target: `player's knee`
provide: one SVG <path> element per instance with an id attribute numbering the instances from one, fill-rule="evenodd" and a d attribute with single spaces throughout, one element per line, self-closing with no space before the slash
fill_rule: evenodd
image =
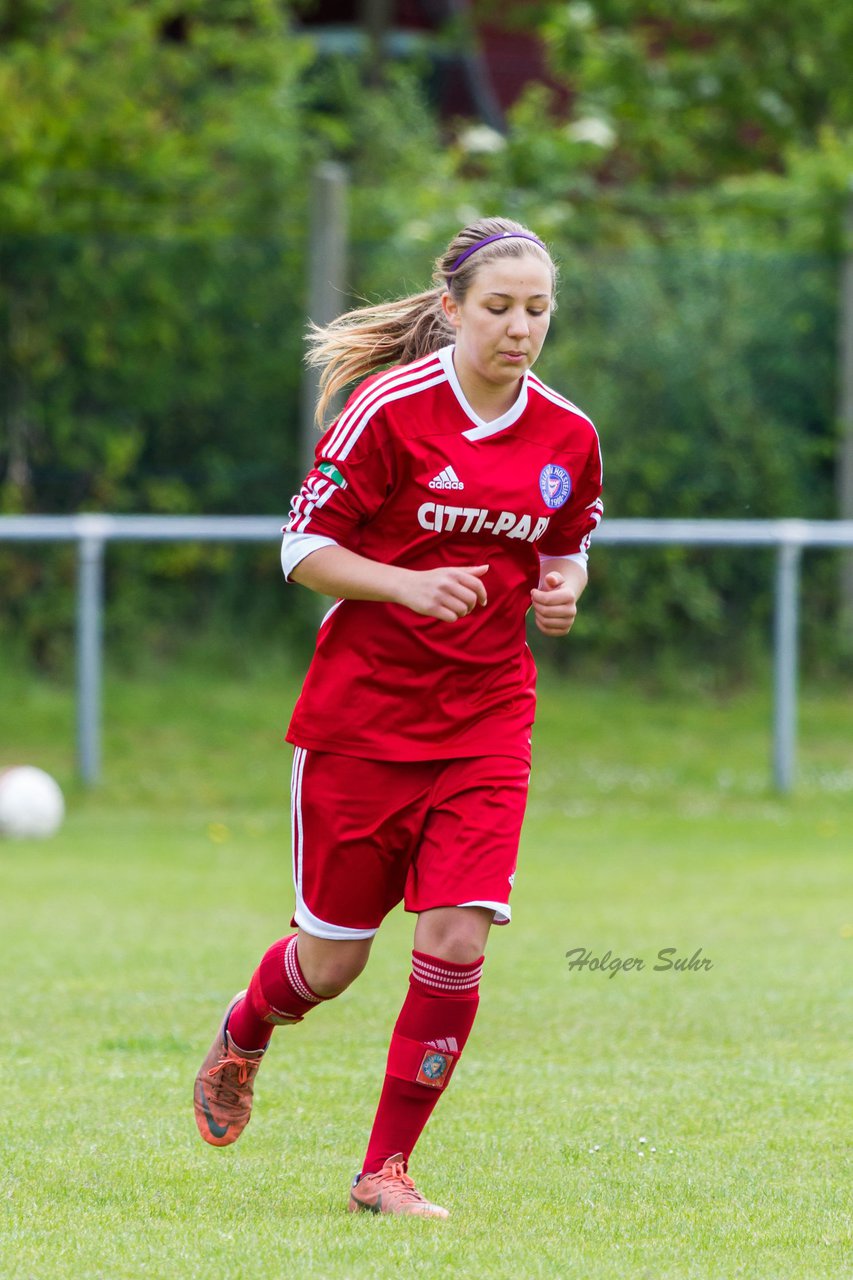
<path id="1" fill-rule="evenodd" d="M 447 936 L 436 945 L 430 948 L 429 954 L 453 964 L 472 964 L 483 955 L 483 943 L 478 939 L 474 940 L 464 936 Z"/>
<path id="2" fill-rule="evenodd" d="M 363 952 L 341 948 L 334 945 L 331 949 L 323 949 L 317 954 L 312 954 L 304 959 L 300 958 L 305 981 L 315 994 L 325 999 L 332 998 L 340 994 L 350 986 L 362 972 L 367 962 L 368 952 Z"/>
<path id="3" fill-rule="evenodd" d="M 477 908 L 452 908 L 426 912 L 420 915 L 415 937 L 415 949 L 455 964 L 472 964 L 483 955 L 493 912 Z"/>
<path id="4" fill-rule="evenodd" d="M 329 999 L 339 995 L 350 986 L 361 973 L 362 967 L 355 971 L 330 971 L 312 976 L 309 985 L 315 994 L 325 999 Z"/>

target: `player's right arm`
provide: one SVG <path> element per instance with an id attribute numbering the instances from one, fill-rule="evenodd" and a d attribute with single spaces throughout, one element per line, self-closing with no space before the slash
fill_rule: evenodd
<path id="1" fill-rule="evenodd" d="M 374 561 L 339 545 L 327 544 L 312 551 L 297 563 L 290 572 L 291 579 L 319 593 L 346 599 L 390 602 L 402 605 L 419 614 L 445 621 L 454 621 L 471 613 L 476 606 L 488 603 L 483 579 L 489 565 L 466 567 L 449 566 L 419 571 Z"/>
<path id="2" fill-rule="evenodd" d="M 317 592 L 343 599 L 391 602 L 405 606 L 418 614 L 452 622 L 486 603 L 486 591 L 481 579 L 489 566 L 450 566 L 418 571 L 366 558 L 353 548 L 358 545 L 360 529 L 376 517 L 397 483 L 396 441 L 386 429 L 380 409 L 361 422 L 359 406 L 370 401 L 370 392 L 356 392 L 338 423 L 334 423 L 317 446 L 315 464 L 293 501 L 282 547 L 282 564 L 286 577 Z"/>

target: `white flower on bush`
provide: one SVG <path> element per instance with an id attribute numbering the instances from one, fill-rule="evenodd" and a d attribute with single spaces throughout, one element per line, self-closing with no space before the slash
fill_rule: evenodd
<path id="1" fill-rule="evenodd" d="M 598 117 L 583 117 L 573 122 L 566 127 L 567 136 L 573 141 L 589 143 L 605 149 L 613 146 L 616 140 L 616 133 L 608 122 Z"/>
<path id="2" fill-rule="evenodd" d="M 435 231 L 431 224 L 425 220 L 414 220 L 406 224 L 403 229 L 404 233 L 404 238 L 408 240 L 427 241 L 433 237 Z"/>
<path id="3" fill-rule="evenodd" d="M 462 149 L 470 154 L 494 154 L 504 149 L 506 145 L 506 139 L 501 133 L 485 124 L 477 124 L 464 129 L 460 134 L 458 140 Z"/>
<path id="4" fill-rule="evenodd" d="M 595 21 L 595 12 L 592 5 L 583 0 L 576 0 L 575 4 L 571 3 L 567 6 L 566 15 L 571 25 L 578 28 L 587 29 L 591 28 Z"/>

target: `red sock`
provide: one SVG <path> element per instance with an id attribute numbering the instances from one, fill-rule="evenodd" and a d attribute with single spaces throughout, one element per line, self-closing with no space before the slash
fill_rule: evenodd
<path id="1" fill-rule="evenodd" d="M 477 1010 L 483 957 L 471 964 L 456 964 L 413 950 L 413 967 L 408 994 L 392 1034 L 385 1079 L 363 1166 L 363 1173 L 377 1172 L 390 1156 L 401 1152 L 407 1160 L 447 1082 L 468 1038 Z"/>
<path id="2" fill-rule="evenodd" d="M 248 1051 L 264 1048 L 270 1039 L 274 1025 L 287 1025 L 301 1021 L 303 1016 L 323 1000 L 307 986 L 299 964 L 297 946 L 297 934 L 275 942 L 264 955 L 250 982 L 245 998 L 235 1007 L 230 1016 L 227 1029 L 235 1045 Z"/>

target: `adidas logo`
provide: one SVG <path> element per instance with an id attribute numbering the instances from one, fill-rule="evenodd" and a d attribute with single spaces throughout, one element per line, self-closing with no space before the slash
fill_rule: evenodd
<path id="1" fill-rule="evenodd" d="M 465 488 L 464 484 L 458 477 L 452 467 L 448 465 L 435 477 L 429 483 L 430 489 L 449 490 L 461 490 Z"/>

